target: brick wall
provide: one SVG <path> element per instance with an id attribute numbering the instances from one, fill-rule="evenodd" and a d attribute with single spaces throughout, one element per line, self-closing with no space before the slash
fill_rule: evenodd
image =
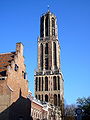
<path id="1" fill-rule="evenodd" d="M 28 82 L 25 78 L 24 80 L 24 77 L 26 70 L 24 62 L 23 51 L 23 45 L 21 43 L 17 43 L 16 52 L 15 57 L 14 55 L 14 59 L 8 67 L 7 65 L 7 69 L 6 76 L 5 80 L 0 80 L 0 112 L 14 102 L 19 98 L 20 90 L 22 94 L 22 96 L 26 98 L 28 94 Z M 17 70 L 15 70 L 15 66 L 17 66 Z"/>

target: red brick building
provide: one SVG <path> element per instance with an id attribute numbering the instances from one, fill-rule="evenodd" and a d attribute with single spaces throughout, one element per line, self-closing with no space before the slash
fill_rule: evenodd
<path id="1" fill-rule="evenodd" d="M 23 47 L 22 43 L 17 43 L 16 46 L 16 50 L 15 52 L 5 53 L 0 54 L 0 112 L 1 112 L 11 105 L 14 102 L 18 99 L 20 94 L 22 93 L 22 96 L 26 98 L 28 95 L 28 82 L 26 78 L 26 70 L 24 62 L 23 51 Z"/>

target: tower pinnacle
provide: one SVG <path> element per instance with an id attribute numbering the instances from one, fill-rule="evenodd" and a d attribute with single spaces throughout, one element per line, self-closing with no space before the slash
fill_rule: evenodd
<path id="1" fill-rule="evenodd" d="M 47 9 L 48 7 L 48 13 L 50 10 L 50 6 L 48 4 Z"/>

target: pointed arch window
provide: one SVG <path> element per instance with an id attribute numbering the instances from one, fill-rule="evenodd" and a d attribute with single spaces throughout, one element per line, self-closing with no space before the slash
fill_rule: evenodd
<path id="1" fill-rule="evenodd" d="M 42 92 L 43 90 L 43 76 L 42 78 Z"/>
<path id="2" fill-rule="evenodd" d="M 38 95 L 38 99 L 40 100 L 40 95 Z"/>
<path id="3" fill-rule="evenodd" d="M 48 95 L 46 93 L 45 97 L 45 101 L 48 102 Z"/>
<path id="4" fill-rule="evenodd" d="M 44 37 L 44 16 L 42 16 L 40 20 L 40 37 Z"/>
<path id="5" fill-rule="evenodd" d="M 55 36 L 55 20 L 56 19 L 52 18 L 52 35 Z"/>
<path id="6" fill-rule="evenodd" d="M 53 50 L 54 62 L 55 68 L 57 65 L 57 56 L 56 47 L 56 43 L 54 41 L 53 46 Z"/>
<path id="7" fill-rule="evenodd" d="M 41 43 L 40 48 L 40 54 L 41 52 L 40 56 L 40 60 L 41 70 L 43 70 L 43 45 Z"/>
<path id="8" fill-rule="evenodd" d="M 35 82 L 35 86 L 36 86 L 35 90 L 37 91 L 37 90 L 38 78 L 36 76 Z"/>
<path id="9" fill-rule="evenodd" d="M 46 43 L 45 46 L 45 69 L 48 70 L 48 43 Z"/>
<path id="10" fill-rule="evenodd" d="M 39 92 L 41 89 L 41 78 L 39 76 Z"/>
<path id="11" fill-rule="evenodd" d="M 60 77 L 58 75 L 58 90 L 60 90 Z"/>
<path id="12" fill-rule="evenodd" d="M 48 91 L 48 77 L 45 77 L 45 91 Z"/>
<path id="13" fill-rule="evenodd" d="M 48 26 L 49 28 L 48 22 L 49 16 L 47 14 L 45 21 L 45 35 L 48 36 Z"/>
<path id="14" fill-rule="evenodd" d="M 60 94 L 58 94 L 58 106 L 60 106 Z"/>
<path id="15" fill-rule="evenodd" d="M 57 90 L 57 83 L 56 76 L 54 76 L 53 79 L 53 89 L 56 90 Z"/>

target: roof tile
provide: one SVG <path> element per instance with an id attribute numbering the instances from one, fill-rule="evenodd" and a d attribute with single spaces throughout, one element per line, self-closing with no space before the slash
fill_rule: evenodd
<path id="1" fill-rule="evenodd" d="M 11 65 L 11 61 L 15 60 L 14 59 L 14 55 L 15 57 L 16 52 L 10 52 L 12 53 L 8 53 L 0 54 L 0 78 L 2 76 L 6 76 L 7 66 L 10 65 Z"/>

